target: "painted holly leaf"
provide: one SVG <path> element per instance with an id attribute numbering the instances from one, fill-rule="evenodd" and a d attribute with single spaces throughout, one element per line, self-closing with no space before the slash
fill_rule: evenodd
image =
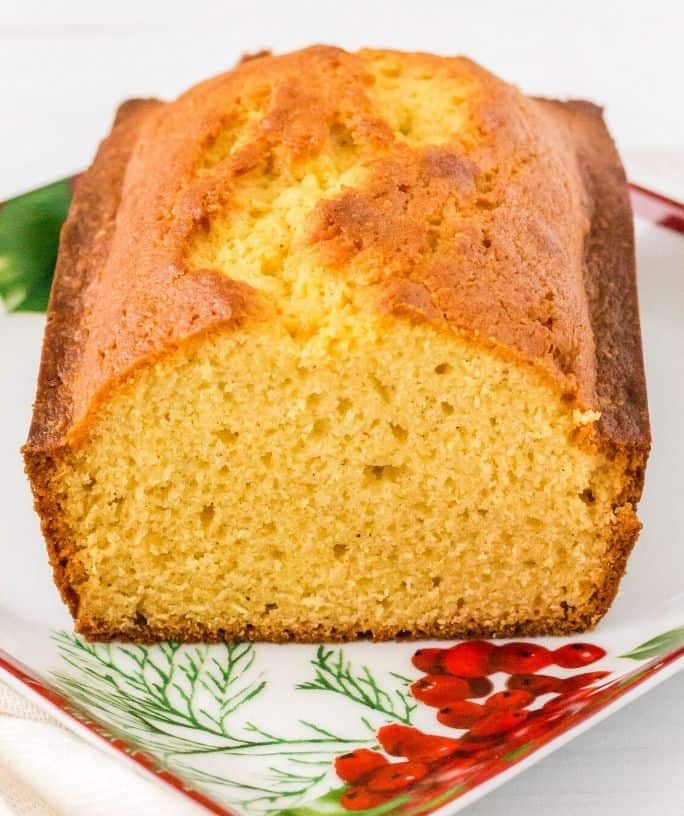
<path id="1" fill-rule="evenodd" d="M 7 201 L 0 208 L 0 297 L 8 312 L 42 312 L 46 310 L 58 248 L 60 229 L 66 218 L 71 198 L 71 180 L 62 180 Z"/>
<path id="2" fill-rule="evenodd" d="M 620 656 L 624 658 L 636 660 L 644 660 L 662 656 L 669 653 L 678 648 L 684 646 L 684 625 L 661 634 L 640 645 L 631 651 Z"/>

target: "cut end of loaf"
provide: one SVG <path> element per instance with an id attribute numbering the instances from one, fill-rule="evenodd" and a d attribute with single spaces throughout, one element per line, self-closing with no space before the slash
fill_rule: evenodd
<path id="1" fill-rule="evenodd" d="M 75 546 L 69 561 L 69 583 L 78 598 L 77 627 L 92 637 L 324 639 L 559 631 L 586 626 L 598 618 L 614 564 L 614 506 L 622 471 L 581 441 L 594 419 L 553 398 L 535 371 L 425 327 L 387 323 L 358 315 L 342 337 L 319 334 L 302 344 L 275 322 L 257 334 L 218 335 L 144 370 L 105 405 L 85 444 L 69 455 L 56 477 Z"/>

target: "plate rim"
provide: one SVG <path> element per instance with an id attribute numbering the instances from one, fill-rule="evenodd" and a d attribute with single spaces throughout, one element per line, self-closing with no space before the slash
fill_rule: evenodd
<path id="1" fill-rule="evenodd" d="M 149 779 L 165 785 L 216 816 L 244 816 L 243 812 L 218 802 L 210 796 L 188 786 L 182 777 L 162 767 L 153 756 L 137 749 L 133 750 L 124 740 L 109 736 L 105 725 L 100 724 L 95 716 L 83 712 L 80 705 L 73 703 L 38 677 L 34 671 L 4 650 L 0 648 L 0 678 L 67 728 L 120 762 L 135 765 L 132 769 Z M 639 668 L 645 674 L 634 683 L 620 690 L 617 696 L 603 703 L 578 722 L 568 724 L 548 741 L 503 771 L 499 771 L 456 799 L 457 811 L 450 811 L 453 802 L 449 801 L 429 812 L 438 816 L 442 816 L 462 810 L 510 780 L 603 720 L 670 678 L 684 670 L 684 646 L 680 646 L 657 658 L 643 662 Z"/>

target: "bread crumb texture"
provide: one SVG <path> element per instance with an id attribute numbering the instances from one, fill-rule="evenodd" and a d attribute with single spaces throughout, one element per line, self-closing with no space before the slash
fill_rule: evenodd
<path id="1" fill-rule="evenodd" d="M 538 105 L 465 59 L 364 50 L 355 55 L 319 46 L 297 54 L 253 59 L 148 114 L 128 164 L 114 238 L 101 274 L 112 296 L 91 295 L 85 361 L 73 385 L 73 424 L 67 449 L 56 458 L 51 483 L 68 535 L 59 552 L 81 632 L 99 637 L 262 638 L 277 640 L 564 631 L 594 624 L 611 598 L 617 568 L 616 519 L 636 528 L 633 507 L 623 501 L 626 456 L 598 445 L 594 342 L 582 274 L 584 241 L 589 223 L 579 171 L 562 120 L 543 116 Z M 138 273 L 117 284 L 117 270 L 136 268 Z M 181 287 L 198 292 L 181 303 L 174 293 Z"/>

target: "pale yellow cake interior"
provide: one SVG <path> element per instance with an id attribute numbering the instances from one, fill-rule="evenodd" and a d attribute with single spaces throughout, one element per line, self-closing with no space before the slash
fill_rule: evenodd
<path id="1" fill-rule="evenodd" d="M 549 390 L 524 371 L 454 340 L 448 344 L 432 330 L 408 325 L 381 326 L 375 320 L 356 318 L 339 337 L 317 336 L 303 346 L 276 324 L 257 333 L 222 336 L 143 372 L 131 389 L 110 403 L 85 450 L 75 455 L 68 481 L 68 514 L 78 532 L 86 581 L 78 590 L 87 613 L 110 623 L 134 620 L 139 613 L 153 626 L 183 627 L 200 620 L 211 628 L 284 627 L 296 632 L 313 630 L 391 631 L 457 621 L 516 621 L 561 614 L 563 605 L 584 606 L 601 580 L 614 479 L 593 458 L 568 441 L 581 417 L 549 398 Z"/>
<path id="2" fill-rule="evenodd" d="M 371 632 L 379 636 L 476 624 L 493 628 L 564 616 L 564 610 L 585 607 L 604 580 L 605 556 L 620 470 L 575 441 L 577 429 L 596 420 L 597 414 L 577 412 L 530 366 L 511 361 L 452 332 L 381 315 L 364 295 L 363 268 L 345 276 L 326 270 L 306 240 L 308 217 L 319 200 L 361 183 L 369 169 L 343 128 L 336 128 L 320 156 L 299 164 L 279 159 L 239 179 L 227 210 L 190 248 L 194 267 L 216 269 L 259 290 L 267 318 L 194 342 L 139 372 L 103 406 L 85 442 L 76 446 L 61 477 L 67 520 L 78 548 L 70 571 L 79 578 L 80 616 L 115 630 L 146 623 L 156 631 L 251 633 L 257 636 L 350 637 Z M 373 95 L 383 115 L 411 145 L 446 142 L 466 122 L 467 112 L 457 105 L 464 89 L 376 61 Z M 230 141 L 214 149 L 229 152 L 238 143 Z M 206 161 L 206 174 L 223 156 Z"/>

